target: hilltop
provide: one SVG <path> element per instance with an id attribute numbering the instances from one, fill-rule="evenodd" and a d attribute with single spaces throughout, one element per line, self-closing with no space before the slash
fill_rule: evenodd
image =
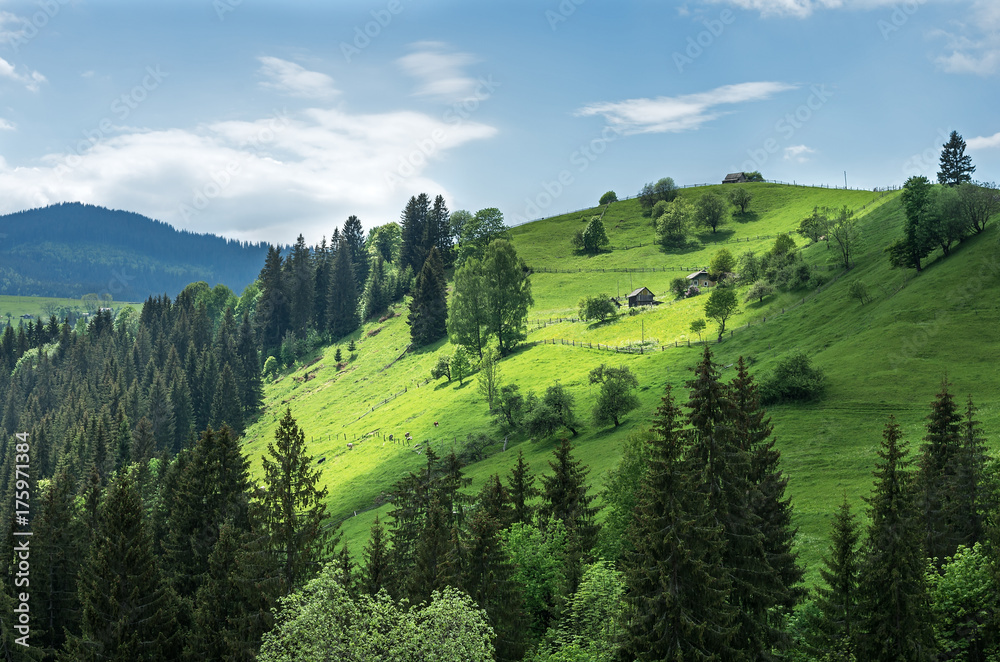
<path id="1" fill-rule="evenodd" d="M 175 295 L 192 282 L 205 281 L 211 286 L 222 282 L 238 293 L 257 276 L 267 249 L 266 244 L 240 242 L 213 235 L 178 230 L 165 223 L 134 213 L 78 203 L 62 203 L 0 216 L 0 295 L 79 297 L 86 294 L 109 295 L 116 301 L 137 301 L 165 293 Z"/>
<path id="2" fill-rule="evenodd" d="M 820 402 L 772 407 L 770 413 L 795 509 L 799 550 L 812 575 L 827 542 L 828 522 L 843 494 L 856 504 L 869 492 L 879 435 L 890 413 L 898 417 L 913 450 L 918 446 L 928 405 L 946 374 L 958 395 L 973 394 L 990 443 L 995 445 L 1000 399 L 994 370 L 983 366 L 981 358 L 1000 349 L 994 329 L 1000 307 L 1000 286 L 994 266 L 998 233 L 996 225 L 962 243 L 943 261 L 936 252 L 922 274 L 890 268 L 882 249 L 901 232 L 903 217 L 897 194 L 754 184 L 753 216 L 717 232 L 697 234 L 698 245 L 686 252 L 666 252 L 653 243 L 653 230 L 634 199 L 535 222 L 512 229 L 514 244 L 531 268 L 534 299 L 527 345 L 500 363 L 504 381 L 538 393 L 558 379 L 576 399 L 577 412 L 587 420 L 597 395 L 586 374 L 600 363 L 628 365 L 639 378 L 641 406 L 616 429 L 587 425 L 574 440 L 575 453 L 589 468 L 593 490 L 601 488 L 605 473 L 616 465 L 626 436 L 646 425 L 667 384 L 682 387 L 700 354 L 689 321 L 703 316 L 704 296 L 673 302 L 667 288 L 671 279 L 705 265 L 722 246 L 735 253 L 767 250 L 777 234 L 794 230 L 815 206 L 850 207 L 861 221 L 861 242 L 853 269 L 844 273 L 826 242 L 812 244 L 793 234 L 804 260 L 823 275 L 824 284 L 775 295 L 759 303 L 742 304 L 723 343 L 712 345 L 718 363 L 729 368 L 739 356 L 749 357 L 755 375 L 764 376 L 785 355 L 800 349 L 828 376 L 829 388 Z M 286 405 L 291 407 L 323 466 L 332 518 L 341 521 L 352 552 L 359 555 L 375 513 L 386 515 L 385 499 L 395 482 L 424 459 L 410 447 L 386 440 L 410 432 L 416 445 L 434 444 L 438 452 L 463 449 L 467 435 L 483 433 L 495 440 L 489 457 L 466 468 L 476 490 L 491 473 L 507 474 L 520 449 L 536 473 L 545 473 L 557 438 L 535 439 L 511 435 L 506 453 L 473 381 L 425 383 L 438 356 L 454 351 L 446 340 L 410 353 L 405 306 L 398 305 L 395 316 L 366 324 L 354 335 L 357 356 L 338 369 L 332 345 L 266 387 L 266 413 L 246 432 L 245 445 L 257 472 L 261 456 Z M 643 284 L 664 304 L 602 324 L 547 320 L 574 317 L 578 300 L 585 295 L 624 293 Z M 576 254 L 569 244 L 573 231 L 603 212 L 613 250 L 590 258 Z M 864 279 L 874 299 L 864 306 L 847 296 L 849 285 Z M 598 344 L 621 347 L 645 341 L 641 354 L 589 348 Z M 683 191 L 693 199 L 714 186 Z"/>

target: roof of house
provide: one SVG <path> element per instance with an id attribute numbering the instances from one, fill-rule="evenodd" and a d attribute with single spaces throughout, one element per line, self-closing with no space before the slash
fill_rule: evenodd
<path id="1" fill-rule="evenodd" d="M 696 278 L 704 274 L 705 275 L 709 275 L 709 272 L 708 272 L 704 270 L 700 270 L 691 274 L 686 277 L 687 279 L 691 279 Z"/>
<path id="2" fill-rule="evenodd" d="M 628 295 L 626 295 L 630 298 L 636 296 L 637 296 L 645 291 L 652 295 L 654 294 L 647 288 L 643 286 L 643 287 L 638 288 L 632 292 Z"/>
<path id="3" fill-rule="evenodd" d="M 740 181 L 741 179 L 745 179 L 745 172 L 740 172 L 738 173 L 733 173 L 727 174 L 726 178 L 725 178 L 724 182 L 735 181 Z"/>

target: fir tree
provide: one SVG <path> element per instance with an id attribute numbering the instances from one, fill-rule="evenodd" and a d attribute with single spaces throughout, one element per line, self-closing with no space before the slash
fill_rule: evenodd
<path id="1" fill-rule="evenodd" d="M 328 329 L 332 339 L 337 340 L 347 335 L 357 329 L 359 325 L 357 310 L 358 302 L 350 252 L 341 241 L 334 259 L 331 276 L 327 310 L 329 324 Z"/>
<path id="2" fill-rule="evenodd" d="M 426 258 L 426 251 L 429 247 L 425 245 L 426 228 L 430 211 L 430 204 L 429 197 L 425 192 L 410 198 L 402 212 L 400 221 L 402 237 L 402 244 L 400 252 L 399 268 L 402 271 L 409 267 L 415 272 L 420 269 Z"/>
<path id="3" fill-rule="evenodd" d="M 320 560 L 329 537 L 322 528 L 325 517 L 325 501 L 327 490 L 318 488 L 321 471 L 313 467 L 311 459 L 306 451 L 304 434 L 298 426 L 289 408 L 277 427 L 274 441 L 268 444 L 268 455 L 262 457 L 266 497 L 258 504 L 259 516 L 269 540 L 269 549 L 277 557 L 282 581 L 282 594 L 287 594 L 302 584 L 319 569 Z"/>
<path id="4" fill-rule="evenodd" d="M 916 515 L 906 446 L 894 417 L 890 417 L 884 432 L 876 466 L 873 494 L 867 500 L 871 521 L 865 541 L 861 572 L 859 659 L 875 662 L 922 662 L 934 659 L 934 641 L 925 582 L 926 561 L 922 552 L 920 523 Z"/>
<path id="5" fill-rule="evenodd" d="M 960 134 L 956 131 L 952 131 L 949 138 L 948 142 L 944 144 L 940 159 L 940 169 L 937 175 L 939 184 L 945 184 L 952 186 L 971 181 L 971 175 L 976 169 L 971 162 L 971 156 L 965 154 L 966 143 Z"/>
<path id="6" fill-rule="evenodd" d="M 447 306 L 447 289 L 443 265 L 436 247 L 432 247 L 416 281 L 410 306 L 409 322 L 411 339 L 414 345 L 419 347 L 436 341 L 446 336 Z"/>
<path id="7" fill-rule="evenodd" d="M 260 352 L 254 336 L 248 311 L 244 311 L 237 341 L 237 354 L 242 363 L 242 379 L 240 383 L 241 394 L 240 398 L 246 418 L 258 412 L 263 402 L 263 385 L 261 371 Z"/>
<path id="8" fill-rule="evenodd" d="M 530 465 L 524 461 L 523 452 L 519 448 L 517 463 L 511 472 L 508 481 L 510 498 L 513 509 L 512 523 L 519 522 L 528 525 L 532 524 L 535 509 L 530 503 L 532 499 L 540 494 L 539 490 L 534 486 L 534 477 L 530 472 Z"/>
<path id="9" fill-rule="evenodd" d="M 722 527 L 714 523 L 705 493 L 698 488 L 698 475 L 692 472 L 684 459 L 687 443 L 680 413 L 669 386 L 657 413 L 654 431 L 648 442 L 649 469 L 641 483 L 636 511 L 629 534 L 634 546 L 626 560 L 627 601 L 631 607 L 623 649 L 637 660 L 710 660 L 737 659 L 728 643 L 733 633 L 734 608 L 727 603 L 729 580 L 721 559 Z"/>
<path id="10" fill-rule="evenodd" d="M 328 329 L 327 310 L 327 301 L 330 284 L 330 277 L 332 266 L 332 255 L 324 235 L 319 246 L 315 247 L 313 251 L 314 274 L 313 297 L 313 326 L 317 329 Z"/>
<path id="11" fill-rule="evenodd" d="M 175 417 L 173 407 L 164 377 L 159 371 L 155 371 L 148 397 L 149 403 L 146 415 L 151 425 L 155 443 L 156 452 L 167 451 L 173 448 L 175 436 Z"/>
<path id="12" fill-rule="evenodd" d="M 147 530 L 143 521 L 143 506 L 133 478 L 126 473 L 113 482 L 105 500 L 100 506 L 93 543 L 84 561 L 79 577 L 79 598 L 81 605 L 81 635 L 69 634 L 64 659 L 79 662 L 93 660 L 126 660 L 147 661 L 175 659 L 180 651 L 174 616 L 176 607 L 171 593 L 163 587 Z"/>
<path id="13" fill-rule="evenodd" d="M 369 265 L 367 252 L 364 245 L 364 234 L 361 220 L 355 215 L 351 215 L 345 222 L 342 235 L 351 256 L 356 286 L 355 291 L 361 292 L 367 279 Z"/>
<path id="14" fill-rule="evenodd" d="M 996 495 L 989 487 L 987 466 L 989 459 L 980 423 L 976 418 L 976 408 L 970 395 L 968 399 L 965 413 L 961 423 L 961 435 L 960 448 L 956 457 L 955 486 L 953 496 L 953 518 L 952 525 L 957 543 L 970 549 L 978 542 L 987 542 L 986 528 L 992 513 L 999 513 Z M 994 516 L 995 520 L 1000 520 L 1000 516 Z"/>
<path id="15" fill-rule="evenodd" d="M 259 277 L 260 287 L 260 296 L 257 303 L 255 319 L 262 347 L 267 354 L 279 347 L 284 335 L 290 324 L 289 305 L 280 252 L 275 246 L 269 246 L 268 253 Z"/>
<path id="16" fill-rule="evenodd" d="M 545 519 L 559 519 L 565 527 L 570 541 L 567 557 L 569 593 L 574 593 L 582 576 L 583 564 L 589 560 L 589 554 L 596 543 L 600 526 L 594 521 L 598 508 L 591 506 L 593 499 L 585 482 L 588 471 L 571 455 L 572 445 L 564 438 L 554 452 L 555 462 L 548 463 L 554 472 L 552 476 L 541 476 L 543 502 L 538 513 Z"/>
<path id="17" fill-rule="evenodd" d="M 445 267 L 451 267 L 454 262 L 454 249 L 449 211 L 442 195 L 437 195 L 429 214 L 424 243 L 426 249 L 436 248 Z"/>
<path id="18" fill-rule="evenodd" d="M 925 530 L 923 550 L 926 556 L 933 559 L 939 564 L 955 553 L 961 536 L 954 528 L 953 523 L 960 515 L 956 510 L 959 497 L 957 492 L 956 473 L 961 447 L 961 415 L 952 395 L 948 389 L 949 383 L 944 379 L 940 390 L 931 406 L 931 413 L 927 418 L 927 431 L 918 464 L 919 470 L 916 477 L 917 503 Z"/>
<path id="19" fill-rule="evenodd" d="M 390 584 L 390 575 L 393 567 L 389 564 L 390 552 L 384 527 L 376 516 L 369 539 L 363 551 L 364 565 L 361 571 L 361 591 L 374 597 L 380 590 L 386 589 Z"/>
<path id="20" fill-rule="evenodd" d="M 315 276 L 310 251 L 305 242 L 303 235 L 299 234 L 284 265 L 284 276 L 290 297 L 290 327 L 298 333 L 304 333 L 308 328 L 312 320 L 314 311 L 314 294 Z"/>
<path id="21" fill-rule="evenodd" d="M 225 363 L 216 387 L 212 405 L 211 425 L 217 426 L 228 425 L 238 436 L 243 430 L 243 410 L 239 396 L 239 388 L 229 363 Z"/>
<path id="22" fill-rule="evenodd" d="M 806 642 L 817 656 L 827 652 L 836 653 L 843 659 L 847 659 L 857 651 L 859 620 L 858 606 L 860 589 L 859 581 L 860 561 L 858 545 L 860 538 L 859 526 L 851 510 L 845 493 L 843 501 L 832 525 L 829 554 L 822 559 L 824 567 L 820 573 L 825 586 L 817 588 L 816 606 L 819 614 L 813 630 L 814 634 Z"/>
<path id="23" fill-rule="evenodd" d="M 156 453 L 156 443 L 152 427 L 148 419 L 145 417 L 140 418 L 136 426 L 135 432 L 132 436 L 131 461 L 145 464 Z"/>

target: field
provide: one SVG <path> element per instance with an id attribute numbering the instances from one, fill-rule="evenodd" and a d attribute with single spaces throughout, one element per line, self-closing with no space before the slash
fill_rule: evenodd
<path id="1" fill-rule="evenodd" d="M 725 230 L 725 246 L 737 255 L 746 249 L 766 250 L 777 233 L 790 231 L 816 206 L 848 206 L 860 213 L 864 229 L 854 268 L 843 274 L 832 250 L 822 242 L 809 246 L 795 234 L 805 260 L 822 268 L 832 281 L 818 291 L 802 289 L 744 305 L 728 326 L 725 341 L 716 345 L 713 323 L 705 333 L 727 380 L 739 355 L 751 358 L 755 375 L 767 373 L 784 354 L 801 349 L 828 375 L 828 392 L 819 402 L 775 407 L 770 412 L 795 508 L 798 550 L 812 580 L 825 549 L 830 519 L 844 494 L 862 513 L 883 426 L 891 413 L 900 421 L 913 451 L 919 443 L 929 403 L 946 375 L 962 401 L 971 393 L 992 446 L 996 449 L 1000 418 L 997 370 L 989 362 L 1000 347 L 996 326 L 1000 305 L 997 225 L 959 245 L 946 260 L 935 254 L 922 274 L 889 269 L 882 248 L 900 232 L 903 218 L 897 195 L 759 184 L 753 185 L 755 220 L 731 223 Z M 530 327 L 529 342 L 559 339 L 573 344 L 530 344 L 501 362 L 502 380 L 539 393 L 558 379 L 576 399 L 577 412 L 589 422 L 574 441 L 575 455 L 589 467 L 592 488 L 599 491 L 607 471 L 616 465 L 625 436 L 646 426 L 666 384 L 682 387 L 701 352 L 688 330 L 691 320 L 703 316 L 704 295 L 672 304 L 666 285 L 686 268 L 706 265 L 723 240 L 700 234 L 701 246 L 686 253 L 666 253 L 651 244 L 652 229 L 634 201 L 615 203 L 604 214 L 613 250 L 593 258 L 575 254 L 568 241 L 573 231 L 602 208 L 544 220 L 513 229 L 517 250 L 534 269 L 572 270 L 576 273 L 536 273 L 531 277 L 535 302 L 529 321 L 573 316 L 581 296 L 647 285 L 664 304 L 599 325 L 569 321 Z M 468 434 L 492 434 L 495 454 L 466 468 L 476 490 L 492 472 L 507 473 L 521 450 L 535 472 L 543 473 L 558 438 L 534 439 L 511 435 L 506 452 L 500 452 L 502 436 L 493 428 L 474 381 L 425 383 L 438 355 L 454 351 L 446 341 L 409 353 L 405 306 L 398 305 L 395 317 L 367 324 L 356 334 L 356 357 L 337 367 L 332 345 L 266 387 L 266 413 L 246 433 L 245 447 L 259 476 L 260 457 L 287 405 L 311 441 L 313 457 L 324 458 L 322 483 L 329 489 L 329 513 L 341 526 L 353 554 L 359 556 L 375 514 L 385 515 L 389 506 L 374 507 L 404 474 L 419 467 L 424 457 L 399 440 L 407 431 L 421 447 L 430 442 L 438 453 L 461 448 Z M 587 383 L 587 372 L 601 363 L 627 364 L 639 378 L 642 407 L 627 416 L 620 428 L 597 429 L 588 419 L 597 394 Z M 590 344 L 622 345 L 655 338 L 640 355 L 588 348 Z M 864 280 L 875 300 L 863 306 L 846 295 L 854 279 Z M 658 272 L 595 271 L 656 267 Z M 683 195 L 699 196 L 705 189 L 687 189 Z"/>

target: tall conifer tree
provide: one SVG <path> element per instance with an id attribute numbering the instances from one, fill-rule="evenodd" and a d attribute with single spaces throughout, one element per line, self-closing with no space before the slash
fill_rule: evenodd
<path id="1" fill-rule="evenodd" d="M 444 338 L 447 334 L 446 324 L 447 320 L 447 286 L 443 266 L 437 248 L 432 247 L 417 277 L 410 306 L 409 322 L 411 339 L 415 346 L 423 346 Z"/>
<path id="2" fill-rule="evenodd" d="M 332 338 L 338 340 L 356 330 L 359 326 L 358 313 L 358 300 L 354 277 L 351 255 L 345 244 L 341 240 L 334 259 L 330 282 L 327 311 L 328 321 L 328 329 Z"/>

